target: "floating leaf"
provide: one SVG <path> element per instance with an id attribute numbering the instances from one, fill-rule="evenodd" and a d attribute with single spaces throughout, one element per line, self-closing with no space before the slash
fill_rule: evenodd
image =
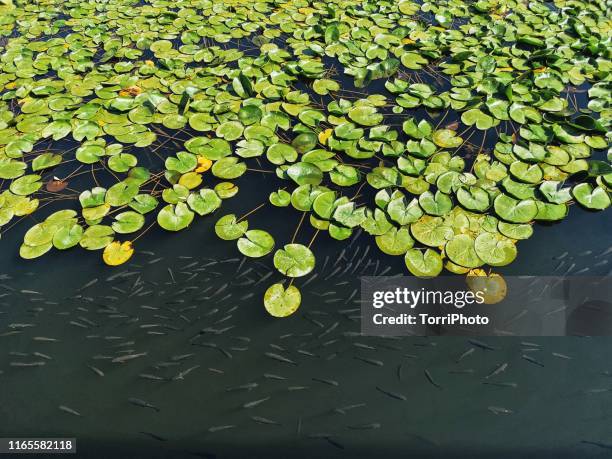
<path id="1" fill-rule="evenodd" d="M 600 186 L 593 187 L 588 183 L 582 183 L 575 186 L 572 190 L 573 195 L 579 203 L 588 209 L 595 210 L 603 210 L 607 208 L 611 205 L 611 201 L 609 193 Z"/>
<path id="2" fill-rule="evenodd" d="M 194 218 L 194 213 L 189 209 L 185 203 L 180 202 L 175 205 L 169 204 L 160 210 L 157 216 L 157 223 L 164 229 L 170 231 L 179 231 L 189 226 Z"/>
<path id="3" fill-rule="evenodd" d="M 408 229 L 404 227 L 400 228 L 392 227 L 382 235 L 376 236 L 375 240 L 377 245 L 381 251 L 389 255 L 403 255 L 414 245 L 414 241 L 412 238 Z"/>
<path id="4" fill-rule="evenodd" d="M 469 234 L 457 234 L 445 245 L 445 251 L 450 260 L 459 265 L 470 268 L 475 268 L 480 266 L 483 264 L 483 260 L 479 257 L 475 247 L 475 241 Z"/>
<path id="5" fill-rule="evenodd" d="M 244 233 L 244 237 L 238 239 L 237 245 L 240 252 L 246 256 L 255 258 L 265 256 L 273 250 L 274 246 L 274 239 L 268 232 L 261 230 L 249 230 Z"/>
<path id="6" fill-rule="evenodd" d="M 423 251 L 416 249 L 409 249 L 405 255 L 405 263 L 408 269 L 414 276 L 421 277 L 435 277 L 441 273 L 443 266 L 442 260 L 439 254 L 435 251 L 431 249 L 427 249 Z"/>
<path id="7" fill-rule="evenodd" d="M 282 284 L 276 283 L 267 289 L 264 296 L 264 305 L 269 314 L 275 317 L 286 317 L 294 313 L 299 308 L 301 301 L 301 295 L 299 290 L 291 284 L 286 290 Z"/>
<path id="8" fill-rule="evenodd" d="M 234 214 L 229 214 L 220 218 L 215 225 L 215 232 L 220 239 L 227 240 L 234 240 L 243 236 L 248 228 L 248 222 L 245 220 L 239 222 Z"/>
<path id="9" fill-rule="evenodd" d="M 276 251 L 274 257 L 274 266 L 283 274 L 289 277 L 301 277 L 307 275 L 314 269 L 315 263 L 315 256 L 309 248 L 300 244 L 292 244 L 294 243 L 283 246 L 285 247 Z"/>
<path id="10" fill-rule="evenodd" d="M 122 243 L 118 241 L 114 241 L 107 245 L 104 249 L 103 255 L 103 259 L 106 264 L 110 266 L 117 266 L 122 264 L 128 261 L 132 257 L 134 250 L 130 241 L 126 241 Z"/>

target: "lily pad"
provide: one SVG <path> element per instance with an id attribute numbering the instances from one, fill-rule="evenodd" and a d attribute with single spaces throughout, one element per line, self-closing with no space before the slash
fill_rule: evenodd
<path id="1" fill-rule="evenodd" d="M 238 249 L 243 255 L 254 258 L 263 257 L 272 251 L 274 247 L 274 239 L 268 232 L 261 230 L 249 230 L 244 233 L 244 237 L 239 238 L 237 243 Z"/>
<path id="2" fill-rule="evenodd" d="M 283 274 L 289 277 L 301 277 L 307 275 L 314 269 L 315 263 L 315 256 L 309 248 L 300 244 L 292 244 L 294 243 L 283 246 L 285 247 L 276 251 L 274 257 L 274 266 Z"/>
<path id="3" fill-rule="evenodd" d="M 291 284 L 286 290 L 280 282 L 269 287 L 266 291 L 264 297 L 264 306 L 268 313 L 274 317 L 286 317 L 296 312 L 300 305 L 301 301 L 301 295 L 299 289 Z"/>

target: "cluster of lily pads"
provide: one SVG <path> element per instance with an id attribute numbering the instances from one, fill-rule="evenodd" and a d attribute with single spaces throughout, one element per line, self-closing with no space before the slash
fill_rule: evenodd
<path id="1" fill-rule="evenodd" d="M 319 232 L 344 241 L 359 227 L 372 236 L 382 253 L 404 257 L 408 271 L 417 276 L 437 276 L 444 269 L 457 274 L 488 275 L 480 267 L 509 265 L 517 255 L 516 242 L 531 237 L 534 221 L 561 221 L 574 201 L 590 210 L 603 210 L 611 205 L 612 175 L 609 152 L 611 108 L 611 24 L 604 1 L 558 0 L 553 2 L 501 0 L 384 1 L 230 0 L 59 1 L 35 2 L 0 0 L 0 227 L 3 231 L 49 204 L 67 203 L 27 230 L 19 254 L 26 259 L 77 246 L 102 252 L 105 263 L 118 266 L 132 257 L 135 240 L 154 224 L 170 232 L 188 228 L 197 217 L 219 213 L 224 201 L 240 191 L 234 181 L 252 169 L 272 171 L 279 179 L 278 189 L 269 194 L 270 205 L 295 208 Z M 250 228 L 247 218 L 229 214 L 218 217 L 214 232 L 223 240 L 236 242 L 238 251 L 249 258 L 273 254 L 273 265 L 292 282 L 272 284 L 263 298 L 267 310 L 274 316 L 286 316 L 297 310 L 302 297 L 293 279 L 308 275 L 316 266 L 311 246 L 292 241 L 279 245 L 266 229 Z M 72 178 L 86 174 L 91 180 L 88 189 L 71 190 Z M 176 146 L 170 154 L 159 154 L 165 144 Z M 108 177 L 101 184 L 95 173 Z"/>

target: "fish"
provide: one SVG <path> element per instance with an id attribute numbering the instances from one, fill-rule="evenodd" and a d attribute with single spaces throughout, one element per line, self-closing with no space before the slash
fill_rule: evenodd
<path id="1" fill-rule="evenodd" d="M 473 339 L 469 339 L 468 342 L 473 345 L 485 350 L 496 350 L 498 349 L 484 342 L 477 340 Z"/>
<path id="2" fill-rule="evenodd" d="M 461 361 L 465 358 L 472 354 L 475 350 L 476 349 L 472 347 L 467 350 L 458 357 L 456 361 L 457 363 Z"/>
<path id="3" fill-rule="evenodd" d="M 64 405 L 60 405 L 58 408 L 60 410 L 73 415 L 76 416 L 82 416 L 79 412 L 69 407 Z"/>
<path id="4" fill-rule="evenodd" d="M 489 406 L 487 409 L 496 415 L 501 414 L 511 414 L 514 412 L 511 410 L 503 407 L 493 406 Z"/>
<path id="5" fill-rule="evenodd" d="M 288 379 L 282 376 L 273 374 L 266 373 L 263 375 L 266 379 L 281 380 L 286 380 Z"/>
<path id="6" fill-rule="evenodd" d="M 256 422 L 259 423 L 263 424 L 276 425 L 280 425 L 280 423 L 276 421 L 266 418 L 258 416 L 251 416 L 251 419 Z"/>
<path id="7" fill-rule="evenodd" d="M 100 377 L 104 377 L 105 375 L 103 371 L 94 366 L 90 366 L 89 364 L 88 368 L 89 368 Z"/>
<path id="8" fill-rule="evenodd" d="M 167 439 L 156 434 L 149 432 L 144 431 L 140 431 L 141 434 L 146 435 L 156 440 L 165 442 Z"/>
<path id="9" fill-rule="evenodd" d="M 501 364 L 497 367 L 490 373 L 486 376 L 485 375 L 485 379 L 489 379 L 489 378 L 497 375 L 503 372 L 507 369 L 508 365 L 508 363 L 505 363 Z"/>
<path id="10" fill-rule="evenodd" d="M 196 365 L 191 367 L 186 369 L 187 370 L 182 371 L 172 378 L 172 380 L 183 380 L 185 376 L 186 376 L 190 373 L 196 369 L 200 367 L 200 365 Z"/>
<path id="11" fill-rule="evenodd" d="M 148 408 L 153 410 L 157 412 L 161 412 L 160 408 L 150 403 L 138 398 L 130 397 L 129 399 L 128 397 L 128 402 L 136 406 L 144 408 Z"/>
<path id="12" fill-rule="evenodd" d="M 208 429 L 208 432 L 212 433 L 224 430 L 231 429 L 237 427 L 234 425 L 220 425 L 218 426 L 213 426 Z"/>
<path id="13" fill-rule="evenodd" d="M 128 354 L 123 356 L 117 357 L 110 361 L 113 363 L 123 363 L 127 361 L 135 359 L 140 357 L 145 356 L 149 353 L 146 352 L 142 352 L 144 353 L 132 354 Z"/>
<path id="14" fill-rule="evenodd" d="M 254 383 L 248 383 L 238 386 L 227 388 L 226 391 L 227 392 L 239 391 L 244 390 L 250 391 L 258 387 L 258 383 L 252 382 Z"/>
<path id="15" fill-rule="evenodd" d="M 369 430 L 378 429 L 382 426 L 381 425 L 380 423 L 374 422 L 375 423 L 364 424 L 360 424 L 356 425 L 348 426 L 349 429 L 356 430 Z"/>
<path id="16" fill-rule="evenodd" d="M 244 403 L 242 406 L 244 408 L 249 409 L 259 405 L 270 399 L 272 397 L 267 397 L 265 398 L 256 400 L 249 402 Z"/>
<path id="17" fill-rule="evenodd" d="M 98 278 L 94 278 L 79 288 L 77 291 L 80 292 L 94 285 L 98 282 Z"/>
<path id="18" fill-rule="evenodd" d="M 552 355 L 556 357 L 569 360 L 573 358 L 567 355 L 555 352 L 553 352 Z"/>
<path id="19" fill-rule="evenodd" d="M 269 352 L 266 352 L 264 355 L 274 360 L 276 360 L 280 362 L 288 363 L 289 364 L 296 365 L 298 364 L 294 361 L 288 358 L 278 354 Z"/>
<path id="20" fill-rule="evenodd" d="M 339 386 L 339 383 L 336 381 L 327 379 L 317 378 L 312 378 L 313 381 L 319 382 L 337 387 Z"/>
<path id="21" fill-rule="evenodd" d="M 347 411 L 357 408 L 363 407 L 367 405 L 364 403 L 359 403 L 357 404 L 356 404 L 340 407 L 333 410 L 336 413 L 340 414 L 345 415 Z"/>
<path id="22" fill-rule="evenodd" d="M 433 378 L 429 370 L 425 369 L 424 372 L 425 375 L 427 379 L 431 384 L 440 389 L 441 389 L 441 387 Z"/>
<path id="23" fill-rule="evenodd" d="M 539 366 L 544 367 L 544 364 L 535 359 L 534 358 L 524 354 L 521 357 L 525 360 L 529 361 L 530 362 Z"/>
<path id="24" fill-rule="evenodd" d="M 375 388 L 380 392 L 390 397 L 398 400 L 405 401 L 408 399 L 405 395 L 398 393 L 386 390 L 378 386 Z"/>
<path id="25" fill-rule="evenodd" d="M 164 381 L 167 379 L 156 375 L 146 373 L 142 373 L 138 375 L 138 376 L 143 379 L 158 381 Z"/>
<path id="26" fill-rule="evenodd" d="M 325 440 L 333 446 L 334 446 L 340 449 L 345 449 L 345 447 L 341 444 L 330 437 L 325 437 Z"/>
<path id="27" fill-rule="evenodd" d="M 354 358 L 358 360 L 362 361 L 369 364 L 381 367 L 385 364 L 381 361 L 373 359 L 360 357 L 361 356 L 355 356 Z"/>
<path id="28" fill-rule="evenodd" d="M 514 388 L 518 387 L 518 384 L 513 382 L 494 382 L 484 381 L 483 384 L 495 386 L 504 387 L 510 387 Z"/>

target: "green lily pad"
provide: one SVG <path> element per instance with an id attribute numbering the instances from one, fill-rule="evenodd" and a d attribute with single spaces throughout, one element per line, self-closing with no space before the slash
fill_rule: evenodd
<path id="1" fill-rule="evenodd" d="M 180 202 L 175 205 L 169 204 L 162 208 L 157 215 L 157 222 L 162 228 L 168 231 L 179 231 L 188 227 L 191 223 L 194 217 L 194 213 L 189 209 L 185 203 Z"/>
<path id="2" fill-rule="evenodd" d="M 280 282 L 269 287 L 264 294 L 264 305 L 268 313 L 274 317 L 286 317 L 294 313 L 299 308 L 301 301 L 301 295 L 299 289 L 292 285 L 290 285 L 286 290 Z"/>
<path id="3" fill-rule="evenodd" d="M 254 258 L 262 257 L 270 253 L 274 247 L 274 239 L 268 232 L 261 230 L 249 230 L 244 233 L 244 237 L 239 238 L 237 244 L 239 250 L 243 255 Z"/>
<path id="4" fill-rule="evenodd" d="M 383 121 L 383 115 L 377 112 L 376 107 L 365 105 L 360 106 L 356 106 L 350 109 L 348 113 L 348 117 L 353 121 L 358 124 L 365 126 L 375 126 L 379 124 Z"/>
<path id="5" fill-rule="evenodd" d="M 287 170 L 287 175 L 299 185 L 303 185 L 307 184 L 314 185 L 319 185 L 323 179 L 323 173 L 317 166 L 311 163 L 303 162 L 299 162 L 290 166 Z"/>
<path id="6" fill-rule="evenodd" d="M 229 214 L 220 218 L 215 225 L 215 232 L 220 239 L 227 240 L 234 240 L 243 236 L 248 228 L 248 222 L 245 220 L 239 222 L 234 214 Z"/>
<path id="7" fill-rule="evenodd" d="M 480 259 L 490 266 L 504 266 L 509 264 L 516 258 L 517 252 L 516 247 L 512 240 L 498 233 L 492 233 L 486 232 L 480 234 L 476 239 L 474 245 L 476 253 Z"/>
<path id="8" fill-rule="evenodd" d="M 144 226 L 145 220 L 143 216 L 139 213 L 132 211 L 127 211 L 116 215 L 115 220 L 112 225 L 112 229 L 119 234 L 127 234 L 135 232 L 142 228 Z"/>
<path id="9" fill-rule="evenodd" d="M 448 129 L 441 129 L 435 131 L 432 136 L 432 140 L 439 147 L 452 149 L 453 148 L 458 148 L 463 143 L 463 139 L 457 135 L 455 131 Z"/>
<path id="10" fill-rule="evenodd" d="M 467 234 L 457 234 L 445 245 L 445 251 L 450 260 L 459 265 L 469 268 L 476 268 L 482 265 L 483 261 L 479 256 L 475 248 L 475 240 Z"/>
<path id="11" fill-rule="evenodd" d="M 533 220 L 536 216 L 538 211 L 536 203 L 533 199 L 517 200 L 510 197 L 504 194 L 499 194 L 494 202 L 494 208 L 497 215 L 508 222 L 513 223 L 527 223 Z"/>
<path id="12" fill-rule="evenodd" d="M 239 162 L 239 159 L 235 157 L 225 157 L 218 160 L 213 164 L 212 169 L 212 173 L 217 177 L 223 179 L 234 179 L 239 177 L 245 173 L 247 169 L 247 165 L 243 162 Z"/>
<path id="13" fill-rule="evenodd" d="M 62 156 L 58 154 L 49 153 L 45 153 L 36 157 L 32 162 L 32 169 L 34 172 L 45 169 L 48 169 L 56 166 L 62 162 Z"/>
<path id="14" fill-rule="evenodd" d="M 213 212 L 221 206 L 222 200 L 214 190 L 210 189 L 201 189 L 197 192 L 193 192 L 188 196 L 187 201 L 188 206 L 196 213 L 201 216 L 209 214 Z"/>
<path id="15" fill-rule="evenodd" d="M 286 207 L 290 204 L 291 200 L 291 194 L 286 191 L 281 189 L 270 194 L 269 199 L 270 203 L 278 207 Z"/>
<path id="16" fill-rule="evenodd" d="M 434 247 L 441 247 L 445 245 L 447 241 L 453 237 L 454 233 L 452 228 L 446 224 L 443 218 L 426 215 L 425 214 L 410 226 L 411 232 L 414 238 L 421 243 L 427 246 Z"/>
<path id="17" fill-rule="evenodd" d="M 591 210 L 603 210 L 611 206 L 611 201 L 609 193 L 600 186 L 594 187 L 588 183 L 582 183 L 573 187 L 572 192 L 575 199 L 584 207 Z"/>
<path id="18" fill-rule="evenodd" d="M 387 254 L 396 256 L 403 255 L 414 246 L 414 242 L 407 227 L 402 227 L 400 228 L 392 227 L 385 233 L 376 237 L 375 240 L 377 245 L 382 252 Z"/>
<path id="19" fill-rule="evenodd" d="M 94 225 L 87 228 L 84 232 L 79 242 L 80 246 L 88 250 L 99 250 L 104 248 L 114 240 L 114 232 L 110 226 L 102 225 Z"/>
<path id="20" fill-rule="evenodd" d="M 285 247 L 276 251 L 274 257 L 274 266 L 283 274 L 289 277 L 301 277 L 310 273 L 315 268 L 315 256 L 309 248 L 300 244 L 292 244 L 294 243 L 283 246 Z"/>
<path id="21" fill-rule="evenodd" d="M 405 263 L 409 271 L 416 277 L 434 277 L 440 274 L 443 268 L 443 263 L 439 253 L 431 249 L 427 249 L 423 251 L 416 249 L 409 249 L 405 255 Z"/>

